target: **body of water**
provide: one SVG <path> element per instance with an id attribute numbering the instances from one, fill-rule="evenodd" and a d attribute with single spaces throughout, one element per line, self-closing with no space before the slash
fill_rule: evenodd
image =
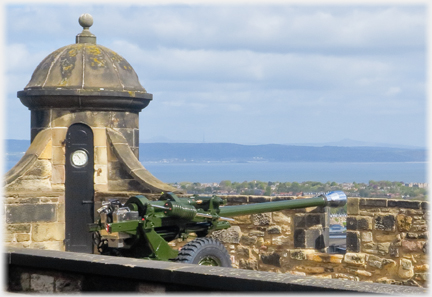
<path id="1" fill-rule="evenodd" d="M 255 180 L 264 181 L 297 182 L 310 181 L 326 182 L 328 181 L 341 183 L 346 182 L 350 182 L 367 183 L 371 180 L 380 181 L 378 180 L 399 181 L 407 183 L 412 182 L 427 182 L 427 163 L 410 163 L 382 162 L 360 163 L 338 163 L 316 162 L 295 162 L 289 163 L 267 162 L 245 163 L 142 163 L 154 176 L 167 183 L 186 181 L 203 183 L 218 182 L 226 180 L 241 182 Z"/>
<path id="2" fill-rule="evenodd" d="M 381 180 L 409 182 L 427 182 L 427 163 L 378 162 L 364 163 L 338 163 L 316 162 L 292 162 L 288 163 L 268 162 L 234 163 L 213 162 L 209 163 L 149 163 L 143 162 L 143 165 L 157 178 L 165 182 L 171 183 L 184 181 L 205 183 L 218 182 L 225 180 L 235 181 L 239 182 L 256 180 L 268 182 L 269 181 L 291 182 L 314 181 L 322 182 L 333 181 L 340 183 L 345 182 L 359 182 L 368 183 L 370 179 L 377 181 Z M 6 171 L 13 167 L 16 162 L 7 162 L 6 167 Z"/>

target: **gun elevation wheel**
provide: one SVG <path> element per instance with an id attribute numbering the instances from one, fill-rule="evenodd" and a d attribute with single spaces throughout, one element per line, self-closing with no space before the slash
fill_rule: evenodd
<path id="1" fill-rule="evenodd" d="M 218 241 L 214 239 L 210 238 L 198 238 L 186 244 L 180 251 L 175 261 L 177 262 L 194 264 L 210 266 L 231 267 L 231 261 L 228 253 L 224 246 Z"/>

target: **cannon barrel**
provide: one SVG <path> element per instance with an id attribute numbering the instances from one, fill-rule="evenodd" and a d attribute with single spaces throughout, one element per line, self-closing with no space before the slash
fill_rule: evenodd
<path id="1" fill-rule="evenodd" d="M 324 206 L 339 207 L 345 205 L 346 201 L 346 196 L 344 192 L 340 191 L 335 191 L 325 194 L 321 195 L 311 198 L 300 199 L 271 202 L 260 203 L 241 205 L 220 207 L 219 215 L 225 217 L 230 217 L 242 215 L 256 214 L 258 213 L 278 211 L 286 209 L 293 209 L 310 207 L 317 206 Z"/>

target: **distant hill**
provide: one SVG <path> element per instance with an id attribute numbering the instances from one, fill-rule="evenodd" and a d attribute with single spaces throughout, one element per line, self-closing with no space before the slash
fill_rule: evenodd
<path id="1" fill-rule="evenodd" d="M 380 147 L 359 147 L 325 146 L 319 147 L 270 144 L 264 145 L 244 145 L 228 143 L 142 143 L 140 146 L 140 161 L 158 161 L 165 160 L 171 162 L 201 162 L 216 161 L 239 162 L 261 161 L 276 162 L 426 162 L 426 149 L 415 149 Z M 6 140 L 6 160 L 11 162 L 18 161 L 22 156 L 29 146 L 30 140 Z"/>
<path id="2" fill-rule="evenodd" d="M 140 147 L 140 160 L 145 161 L 159 161 L 165 158 L 167 161 L 188 162 L 223 161 L 240 162 L 259 161 L 282 162 L 374 162 L 424 162 L 426 159 L 426 149 L 411 149 L 376 147 L 348 147 L 326 146 L 320 147 L 271 144 L 265 145 L 243 145 L 227 143 L 143 143 Z"/>

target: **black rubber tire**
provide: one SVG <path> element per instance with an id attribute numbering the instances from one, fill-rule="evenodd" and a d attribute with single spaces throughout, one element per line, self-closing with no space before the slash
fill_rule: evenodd
<path id="1" fill-rule="evenodd" d="M 183 246 L 175 260 L 177 262 L 193 264 L 216 266 L 225 267 L 232 267 L 230 257 L 227 251 L 221 242 L 217 240 L 210 238 L 198 238 Z M 204 264 L 210 262 L 214 264 Z"/>

